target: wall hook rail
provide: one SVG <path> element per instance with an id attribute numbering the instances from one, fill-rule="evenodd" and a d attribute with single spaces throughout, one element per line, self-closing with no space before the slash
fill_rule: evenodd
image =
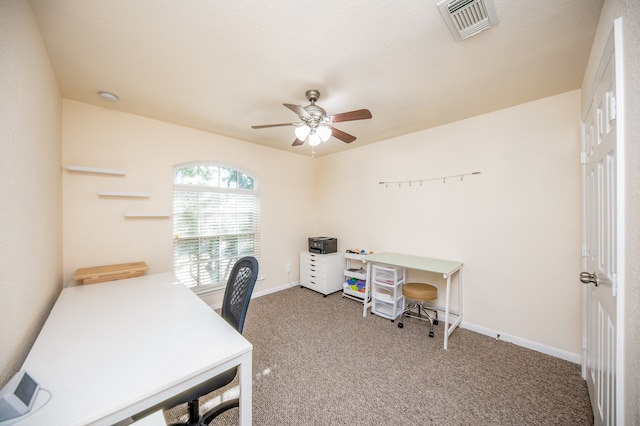
<path id="1" fill-rule="evenodd" d="M 467 173 L 445 176 L 423 179 L 417 180 L 395 181 L 383 181 L 379 182 L 380 185 L 384 185 L 387 187 L 390 185 L 398 185 L 399 188 L 404 184 L 408 184 L 410 188 L 415 184 L 419 184 L 419 186 L 422 186 L 423 182 L 436 181 L 440 180 L 444 183 L 447 183 L 447 180 L 460 179 L 460 181 L 464 181 L 464 177 L 467 176 L 477 175 L 481 174 L 480 170 L 475 172 Z"/>

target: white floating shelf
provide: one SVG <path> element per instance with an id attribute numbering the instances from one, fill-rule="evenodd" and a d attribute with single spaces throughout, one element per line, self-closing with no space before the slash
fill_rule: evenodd
<path id="1" fill-rule="evenodd" d="M 95 173 L 101 174 L 120 175 L 125 175 L 125 170 L 103 168 L 89 167 L 82 166 L 68 165 L 67 170 L 76 172 Z"/>
<path id="2" fill-rule="evenodd" d="M 114 191 L 99 191 L 98 194 L 99 196 L 112 197 L 129 197 L 146 198 L 150 197 L 150 193 L 140 192 L 134 192 Z"/>
<path id="3" fill-rule="evenodd" d="M 127 218 L 167 218 L 171 217 L 171 214 L 167 213 L 126 213 L 123 215 Z"/>

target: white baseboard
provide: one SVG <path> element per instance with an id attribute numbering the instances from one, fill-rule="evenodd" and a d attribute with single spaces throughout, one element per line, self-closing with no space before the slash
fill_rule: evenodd
<path id="1" fill-rule="evenodd" d="M 581 355 L 573 353 L 518 337 L 510 335 L 491 329 L 465 321 L 461 322 L 460 327 L 494 338 L 539 352 L 577 364 L 581 364 Z M 256 298 L 294 287 L 299 285 L 298 281 L 284 284 L 279 286 L 256 292 L 252 295 L 252 299 Z M 222 302 L 210 306 L 214 309 L 221 309 Z"/>
<path id="2" fill-rule="evenodd" d="M 288 283 L 275 287 L 264 290 L 258 292 L 254 292 L 252 298 L 255 298 L 263 296 L 294 287 L 298 286 L 299 282 L 297 281 L 292 283 Z"/>
<path id="3" fill-rule="evenodd" d="M 283 284 L 279 286 L 256 292 L 254 291 L 251 298 L 253 299 L 270 294 L 291 288 L 299 285 L 299 281 L 295 281 L 297 282 Z M 208 306 L 215 310 L 221 309 L 222 305 L 222 301 Z"/>
<path id="4" fill-rule="evenodd" d="M 573 353 L 525 339 L 515 336 L 510 335 L 465 321 L 462 321 L 460 327 L 494 338 L 539 352 L 577 364 L 581 364 L 581 358 L 580 354 Z"/>

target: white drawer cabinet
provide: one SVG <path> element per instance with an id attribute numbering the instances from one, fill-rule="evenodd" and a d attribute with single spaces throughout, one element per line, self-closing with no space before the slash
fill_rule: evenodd
<path id="1" fill-rule="evenodd" d="M 373 301 L 372 308 L 372 313 L 393 320 L 397 318 L 403 310 L 405 305 L 404 297 L 402 294 L 402 286 L 406 280 L 406 272 L 404 268 L 390 266 L 386 267 L 377 265 L 373 265 L 371 279 L 372 283 L 372 297 Z"/>
<path id="2" fill-rule="evenodd" d="M 345 261 L 343 253 L 319 254 L 307 252 L 300 252 L 300 286 L 308 288 L 318 292 L 325 296 L 343 289 Z"/>

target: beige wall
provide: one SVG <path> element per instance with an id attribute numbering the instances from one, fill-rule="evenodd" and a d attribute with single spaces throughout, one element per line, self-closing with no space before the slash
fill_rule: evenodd
<path id="1" fill-rule="evenodd" d="M 63 164 L 124 169 L 125 177 L 64 172 L 64 270 L 65 284 L 79 267 L 145 259 L 154 273 L 172 270 L 171 219 L 124 219 L 124 212 L 172 212 L 171 178 L 174 164 L 197 160 L 216 160 L 257 174 L 262 196 L 262 275 L 257 291 L 274 289 L 298 280 L 298 254 L 310 234 L 338 236 L 340 251 L 356 247 L 376 251 L 393 251 L 465 261 L 465 326 L 483 332 L 495 332 L 534 348 L 577 361 L 580 353 L 580 288 L 575 279 L 580 269 L 579 92 L 575 91 L 336 155 L 312 159 L 182 127 L 69 100 L 63 101 L 64 143 Z M 422 179 L 481 170 L 480 175 L 440 182 L 385 187 L 377 182 Z M 101 190 L 150 192 L 149 199 L 104 198 L 96 195 Z M 550 333 L 539 312 L 554 320 L 554 333 Z M 293 272 L 286 275 L 285 264 L 291 263 Z"/>
<path id="2" fill-rule="evenodd" d="M 19 0 L 2 0 L 0 4 L 0 91 L 2 98 L 0 105 L 0 241 L 0 342 L 0 385 L 4 384 L 20 367 L 61 288 L 62 277 L 61 270 L 61 181 L 60 164 L 61 148 L 60 135 L 61 99 L 52 70 L 28 2 Z"/>
<path id="3" fill-rule="evenodd" d="M 556 354 L 579 362 L 580 346 L 580 286 L 577 281 L 580 265 L 580 179 L 579 90 L 326 157 L 317 160 L 318 199 L 323 208 L 319 227 L 320 233 L 340 236 L 343 247 L 396 252 L 464 261 L 464 325 L 490 334 L 494 332 L 519 339 L 521 344 L 544 350 L 566 352 Z M 380 185 L 380 181 L 420 180 L 477 171 L 482 174 L 458 178 L 418 183 Z M 440 298 L 444 297 L 442 277 L 416 276 L 440 283 Z"/>
<path id="4" fill-rule="evenodd" d="M 73 101 L 63 101 L 63 164 L 123 169 L 126 176 L 114 176 L 64 172 L 64 275 L 66 284 L 78 267 L 141 260 L 148 262 L 152 273 L 172 270 L 171 219 L 124 219 L 124 212 L 172 212 L 172 171 L 175 164 L 197 160 L 215 160 L 247 170 L 259 176 L 262 205 L 262 274 L 266 279 L 258 284 L 257 292 L 277 288 L 298 280 L 298 251 L 305 248 L 305 238 L 310 235 L 338 236 L 340 251 L 356 247 L 376 251 L 395 251 L 465 261 L 465 326 L 522 340 L 526 345 L 577 361 L 580 349 L 580 289 L 575 280 L 580 268 L 579 95 L 576 91 L 335 155 L 314 159 L 258 146 L 220 136 Z M 381 185 L 377 182 L 422 179 L 481 170 L 480 175 L 414 186 Z M 96 195 L 101 190 L 150 192 L 149 199 L 104 198 Z M 553 334 L 541 324 L 540 309 L 555 321 Z M 291 263 L 293 272 L 286 275 L 285 263 Z"/>
<path id="5" fill-rule="evenodd" d="M 575 279 L 579 270 L 579 136 L 580 92 L 572 92 L 327 157 L 311 159 L 199 131 L 71 101 L 61 103 L 55 79 L 28 3 L 20 0 L 0 1 L 0 126 L 2 132 L 0 236 L 4 242 L 0 259 L 0 336 L 0 384 L 18 369 L 63 283 L 67 284 L 77 267 L 134 260 L 147 260 L 152 272 L 171 271 L 171 221 L 166 219 L 123 219 L 124 211 L 171 211 L 171 171 L 174 164 L 201 159 L 219 161 L 253 172 L 259 177 L 262 200 L 262 280 L 255 291 L 269 291 L 297 281 L 298 251 L 305 248 L 307 235 L 337 235 L 341 250 L 358 247 L 376 251 L 393 251 L 463 260 L 465 264 L 465 325 L 484 331 L 493 331 L 567 354 L 579 354 L 580 324 L 579 288 Z M 640 18 L 639 3 L 626 0 L 606 1 L 585 80 L 589 82 L 614 18 L 625 15 L 627 94 L 627 288 L 627 350 L 626 399 L 635 402 L 640 396 L 639 375 L 629 373 L 638 369 L 640 338 L 637 333 L 639 293 L 639 189 L 637 166 L 640 162 L 640 121 L 630 119 L 640 114 Z M 125 169 L 126 177 L 112 177 L 62 172 L 60 163 Z M 378 185 L 379 181 L 414 180 L 477 171 L 482 175 L 409 187 Z M 150 191 L 150 199 L 105 199 L 97 196 L 98 190 Z M 635 405 L 627 403 L 629 424 L 640 421 Z M 291 263 L 294 272 L 286 274 L 285 264 Z M 417 279 L 436 279 L 418 274 Z M 61 154 L 61 132 L 65 143 Z M 64 256 L 61 249 L 64 228 Z"/>
<path id="6" fill-rule="evenodd" d="M 125 170 L 125 176 L 100 175 L 65 171 L 63 175 L 64 237 L 64 283 L 70 282 L 76 268 L 134 261 L 146 261 L 150 268 L 149 273 L 172 272 L 172 219 L 124 219 L 124 212 L 172 213 L 172 182 L 174 165 L 194 161 L 215 161 L 247 171 L 257 176 L 261 198 L 261 235 L 260 276 L 265 278 L 257 283 L 256 292 L 277 288 L 299 280 L 297 270 L 299 251 L 304 249 L 315 212 L 313 201 L 311 158 L 154 120 L 65 99 L 63 103 L 63 164 Z M 151 193 L 149 198 L 123 198 L 99 197 L 97 191 L 130 191 Z M 292 264 L 293 274 L 286 274 L 286 263 Z M 212 304 L 215 298 L 207 298 Z"/>
<path id="7" fill-rule="evenodd" d="M 640 424 L 640 409 L 637 404 L 640 399 L 640 316 L 640 260 L 640 194 L 640 119 L 640 43 L 640 3 L 636 0 L 610 0 L 605 2 L 601 15 L 583 85 L 584 103 L 588 101 L 588 95 L 593 82 L 604 47 L 613 27 L 614 20 L 621 16 L 623 21 L 623 42 L 625 99 L 625 155 L 626 185 L 625 198 L 626 202 L 625 215 L 625 258 L 624 288 L 619 294 L 624 294 L 624 305 L 618 308 L 624 311 L 625 330 L 618 329 L 624 336 L 624 372 L 616 379 L 624 385 L 624 424 Z"/>

